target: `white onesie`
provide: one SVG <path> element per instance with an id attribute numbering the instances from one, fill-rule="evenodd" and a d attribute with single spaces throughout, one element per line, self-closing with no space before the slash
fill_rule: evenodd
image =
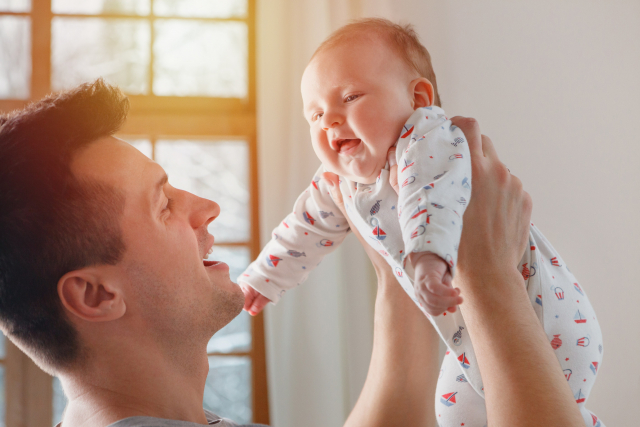
<path id="1" fill-rule="evenodd" d="M 413 286 L 413 270 L 405 255 L 412 252 L 433 252 L 446 261 L 454 275 L 462 226 L 462 216 L 471 196 L 471 170 L 469 150 L 464 134 L 449 121 L 440 107 L 426 107 L 415 110 L 404 126 L 397 144 L 398 180 L 400 191 L 398 196 L 389 183 L 389 169 L 382 169 L 374 184 L 362 184 L 340 177 L 340 188 L 348 215 L 368 243 L 381 254 L 395 271 L 398 281 L 413 301 L 417 303 Z M 569 339 L 564 346 L 561 363 L 571 385 L 571 376 L 583 376 L 573 389 L 587 426 L 604 425 L 583 407 L 593 383 L 602 357 L 602 337 L 595 315 L 584 293 L 551 246 L 532 223 L 530 235 L 530 249 L 524 254 L 521 266 L 532 304 L 558 354 L 558 341 Z M 294 209 L 273 232 L 271 241 L 265 246 L 260 255 L 237 280 L 252 287 L 275 303 L 286 291 L 302 283 L 323 258 L 340 244 L 349 232 L 348 222 L 331 198 L 327 184 L 320 176 L 324 170 L 321 166 L 309 186 L 295 202 Z M 441 426 L 484 426 L 486 422 L 482 381 L 461 311 L 434 316 L 428 316 L 448 348 L 437 389 L 436 408 Z M 556 288 L 572 295 L 558 299 Z M 553 317 L 542 308 L 552 304 Z M 564 354 L 572 340 L 577 340 L 572 349 Z M 594 373 L 587 379 L 590 369 Z"/>

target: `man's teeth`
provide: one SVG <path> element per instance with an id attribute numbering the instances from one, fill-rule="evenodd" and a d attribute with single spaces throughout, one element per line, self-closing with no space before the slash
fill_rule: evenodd
<path id="1" fill-rule="evenodd" d="M 210 256 L 213 252 L 213 248 L 210 248 L 206 254 L 204 258 L 204 259 L 208 259 L 209 258 L 209 254 Z"/>

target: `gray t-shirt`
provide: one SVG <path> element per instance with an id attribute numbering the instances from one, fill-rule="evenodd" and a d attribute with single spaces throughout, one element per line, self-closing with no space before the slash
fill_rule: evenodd
<path id="1" fill-rule="evenodd" d="M 124 419 L 112 424 L 107 427 L 196 427 L 202 425 L 189 422 L 156 418 L 143 416 L 137 416 Z M 246 424 L 240 425 L 228 419 L 222 418 L 206 410 L 204 411 L 209 424 L 218 427 L 268 427 L 261 424 Z M 59 423 L 57 427 L 62 427 Z"/>

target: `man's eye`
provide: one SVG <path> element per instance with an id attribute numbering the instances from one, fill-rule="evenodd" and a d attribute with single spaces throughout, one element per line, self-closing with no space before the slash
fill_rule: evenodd
<path id="1" fill-rule="evenodd" d="M 345 98 L 345 102 L 349 102 L 354 100 L 358 98 L 359 95 L 350 95 Z"/>

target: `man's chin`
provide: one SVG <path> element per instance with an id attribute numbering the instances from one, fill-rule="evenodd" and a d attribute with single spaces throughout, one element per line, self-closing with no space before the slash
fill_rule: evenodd
<path id="1" fill-rule="evenodd" d="M 215 329 L 214 333 L 226 325 L 239 315 L 243 308 L 244 304 L 244 294 L 239 286 L 232 282 L 227 276 L 227 281 L 224 285 L 220 284 L 214 287 L 215 291 L 212 296 L 212 310 L 211 315 L 214 321 L 213 325 Z"/>

